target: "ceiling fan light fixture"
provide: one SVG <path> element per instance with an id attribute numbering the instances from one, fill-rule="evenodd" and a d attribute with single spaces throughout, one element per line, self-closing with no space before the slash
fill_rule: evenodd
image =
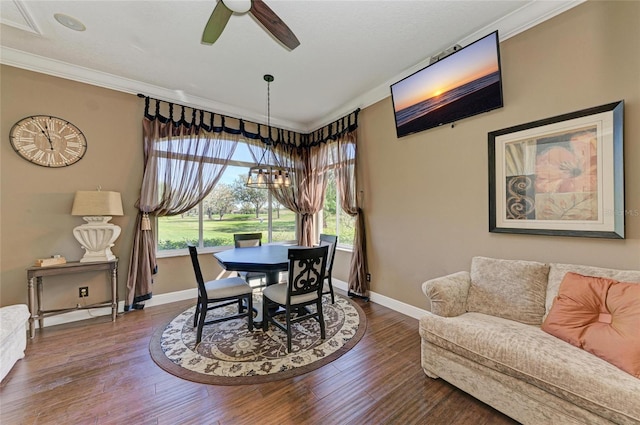
<path id="1" fill-rule="evenodd" d="M 201 39 L 202 43 L 210 45 L 216 42 L 233 14 L 244 14 L 249 13 L 262 25 L 267 32 L 286 47 L 291 50 L 295 49 L 300 43 L 289 27 L 272 11 L 263 0 L 218 0 L 210 17 L 206 25 Z"/>
<path id="2" fill-rule="evenodd" d="M 242 14 L 247 12 L 251 9 L 252 5 L 252 0 L 221 0 L 227 8 L 236 13 Z"/>

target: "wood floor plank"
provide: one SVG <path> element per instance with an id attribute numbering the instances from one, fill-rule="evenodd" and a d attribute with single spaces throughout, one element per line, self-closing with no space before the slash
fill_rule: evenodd
<path id="1" fill-rule="evenodd" d="M 312 424 L 335 425 L 341 425 L 360 418 L 361 412 L 365 410 L 374 404 L 375 400 L 363 392 L 355 388 L 343 388 L 315 402 L 311 405 L 307 404 L 308 408 L 303 411 L 297 416 L 292 417 L 289 423 L 296 424 Z"/>
<path id="2" fill-rule="evenodd" d="M 364 337 L 353 349 L 329 364 L 301 376 L 257 385 L 217 386 L 200 384 L 178 378 L 159 368 L 150 357 L 148 344 L 153 333 L 181 312 L 195 304 L 195 300 L 186 300 L 119 315 L 114 324 L 107 315 L 84 321 L 43 328 L 28 345 L 25 358 L 19 361 L 0 385 L 0 420 L 2 424 L 126 424 L 161 425 L 192 424 L 222 425 L 321 424 L 325 425 L 364 424 L 409 424 L 512 425 L 514 421 L 442 380 L 434 380 L 425 376 L 420 367 L 420 340 L 416 320 L 377 304 L 356 300 L 366 314 L 368 323 Z"/>

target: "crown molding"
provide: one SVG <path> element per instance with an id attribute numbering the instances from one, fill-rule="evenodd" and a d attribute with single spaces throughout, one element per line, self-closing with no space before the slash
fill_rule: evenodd
<path id="1" fill-rule="evenodd" d="M 0 45 L 0 63 L 58 77 L 135 95 L 139 93 L 157 99 L 260 123 L 267 123 L 267 118 L 262 114 L 250 114 L 245 110 L 234 106 L 187 94 L 180 90 L 172 90 L 142 82 L 87 68 L 6 47 Z M 508 15 L 452 44 L 459 44 L 463 46 L 498 29 L 501 42 L 584 2 L 586 0 L 565 0 L 563 1 L 532 1 Z M 390 85 L 428 65 L 430 56 L 380 85 L 336 109 L 328 116 L 307 125 L 286 120 L 270 118 L 272 125 L 297 132 L 306 133 L 322 127 L 350 113 L 357 108 L 362 109 L 390 96 Z"/>
<path id="2" fill-rule="evenodd" d="M 139 93 L 152 98 L 181 105 L 255 122 L 263 124 L 267 124 L 267 117 L 262 114 L 249 114 L 246 110 L 223 103 L 187 94 L 180 90 L 172 90 L 143 82 L 118 76 L 88 68 L 6 47 L 0 45 L 0 63 L 11 66 L 87 84 L 136 95 Z M 298 132 L 306 133 L 307 129 L 296 123 L 271 117 L 271 124 L 277 127 Z"/>
<path id="3" fill-rule="evenodd" d="M 451 46 L 458 44 L 463 47 L 497 30 L 499 31 L 500 41 L 504 41 L 564 12 L 586 1 L 587 0 L 564 0 L 562 1 L 533 1 L 492 23 L 458 41 L 451 42 Z M 390 86 L 400 80 L 429 65 L 431 55 L 418 63 L 373 89 L 356 98 L 334 111 L 327 117 L 312 123 L 308 126 L 313 129 L 317 129 L 334 121 L 359 108 L 363 109 L 390 96 Z M 433 52 L 434 56 L 439 52 Z"/>

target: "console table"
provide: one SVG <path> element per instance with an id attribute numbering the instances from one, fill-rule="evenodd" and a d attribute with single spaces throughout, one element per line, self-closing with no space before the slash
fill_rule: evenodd
<path id="1" fill-rule="evenodd" d="M 32 339 L 35 334 L 35 320 L 38 319 L 40 329 L 44 328 L 44 318 L 46 317 L 80 309 L 85 309 L 111 306 L 112 312 L 112 321 L 116 320 L 118 302 L 117 287 L 117 278 L 118 258 L 112 261 L 90 262 L 71 262 L 63 264 L 41 267 L 31 267 L 27 269 L 28 287 L 28 305 L 30 314 L 29 323 L 29 335 Z M 91 272 L 93 271 L 106 271 L 109 273 L 111 285 L 111 300 L 87 306 L 78 306 L 70 308 L 51 310 L 42 310 L 43 288 L 43 277 L 61 275 L 84 272 Z M 34 286 L 34 280 L 37 287 L 37 292 Z"/>

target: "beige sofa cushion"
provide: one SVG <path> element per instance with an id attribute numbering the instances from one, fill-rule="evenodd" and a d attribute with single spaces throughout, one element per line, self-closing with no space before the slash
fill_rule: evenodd
<path id="1" fill-rule="evenodd" d="M 585 351 L 571 345 L 542 331 L 539 327 L 478 313 L 466 313 L 460 316 L 445 318 L 429 313 L 420 319 L 420 335 L 424 340 L 499 372 L 524 381 L 618 424 L 640 423 L 640 380 L 622 371 L 611 364 Z"/>
<path id="2" fill-rule="evenodd" d="M 528 324 L 541 325 L 545 310 L 545 300 L 549 268 L 546 264 L 530 261 L 497 259 L 482 257 L 473 257 L 470 274 L 471 282 L 467 304 L 467 311 L 483 313 Z"/>

